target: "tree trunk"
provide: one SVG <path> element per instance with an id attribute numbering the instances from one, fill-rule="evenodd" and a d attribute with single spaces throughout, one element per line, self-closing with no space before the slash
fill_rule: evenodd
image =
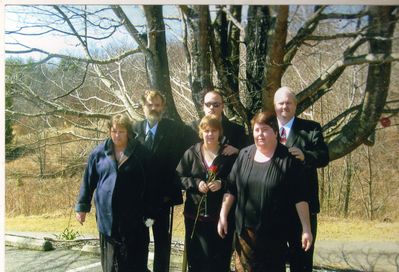
<path id="1" fill-rule="evenodd" d="M 262 87 L 264 76 L 267 49 L 268 45 L 267 34 L 271 26 L 271 22 L 269 8 L 268 6 L 252 6 L 251 4 L 248 8 L 247 18 L 251 18 L 246 27 L 246 34 L 245 38 L 246 50 L 246 83 L 248 95 L 247 95 L 245 107 L 249 110 L 250 114 L 249 119 L 262 108 Z"/>
<path id="2" fill-rule="evenodd" d="M 224 19 L 219 19 L 219 23 L 216 24 L 216 31 L 211 30 L 209 34 L 211 45 L 213 61 L 217 71 L 217 75 L 220 82 L 221 90 L 225 100 L 227 114 L 235 116 L 237 121 L 245 124 L 248 128 L 249 124 L 247 116 L 247 112 L 240 100 L 238 85 L 235 84 L 233 78 L 238 79 L 238 74 L 239 68 L 234 69 L 230 66 L 233 64 L 232 59 L 236 60 L 239 56 L 239 52 L 237 51 L 238 41 L 227 35 L 226 31 L 222 31 L 228 27 L 222 22 L 226 23 Z M 232 46 L 226 48 L 227 43 Z M 223 18 L 224 13 L 219 16 Z M 238 21 L 238 17 L 234 19 Z"/>
<path id="3" fill-rule="evenodd" d="M 286 42 L 287 32 L 287 27 L 288 14 L 289 10 L 288 6 L 279 6 L 277 9 L 277 16 L 275 20 L 273 31 L 269 31 L 268 43 L 268 47 L 266 57 L 266 61 L 264 81 L 262 85 L 262 109 L 268 111 L 274 112 L 274 106 L 273 102 L 274 98 L 274 94 L 281 85 L 281 80 L 283 73 L 285 69 L 284 60 L 284 46 Z"/>
<path id="4" fill-rule="evenodd" d="M 370 220 L 373 220 L 374 218 L 374 206 L 373 183 L 373 177 L 372 164 L 370 152 L 370 147 L 368 146 L 366 146 L 367 155 L 368 171 L 368 175 L 369 175 L 367 183 L 367 206 L 367 215 Z"/>
<path id="5" fill-rule="evenodd" d="M 231 21 L 234 20 L 240 23 L 241 19 L 241 6 L 231 6 L 228 12 L 232 18 L 227 19 L 226 10 L 226 6 L 218 6 L 219 10 L 213 26 L 214 32 L 210 34 L 214 37 L 212 43 L 212 36 L 211 37 L 211 44 L 212 54 L 220 83 L 221 92 L 227 97 L 224 110 L 226 115 L 229 117 L 237 116 L 244 118 L 239 114 L 240 110 L 237 109 L 237 102 L 239 102 L 239 64 L 240 29 Z M 231 99 L 233 95 L 235 99 Z"/>
<path id="6" fill-rule="evenodd" d="M 347 218 L 349 211 L 349 206 L 351 189 L 352 177 L 353 176 L 352 169 L 353 165 L 351 152 L 350 154 L 347 154 L 347 156 L 345 158 L 346 173 L 345 178 L 346 183 L 344 195 L 344 205 L 343 209 L 344 217 Z"/>
<path id="7" fill-rule="evenodd" d="M 368 136 L 373 132 L 382 112 L 384 105 L 385 105 L 390 83 L 391 62 L 375 65 L 373 64 L 369 65 L 365 94 L 361 108 L 355 117 L 343 127 L 341 134 L 334 138 L 329 143 L 330 160 L 334 160 L 343 156 L 349 153 L 366 141 Z M 395 7 L 383 6 L 370 6 L 369 11 L 370 15 L 369 20 L 368 37 L 374 37 L 369 39 L 370 49 L 370 53 L 375 54 L 383 54 L 390 55 L 392 47 L 392 36 L 394 31 L 395 19 L 392 12 Z M 381 37 L 376 40 L 375 37 Z"/>
<path id="8" fill-rule="evenodd" d="M 200 5 L 202 6 L 194 6 L 190 7 L 186 6 L 181 6 L 182 11 L 186 15 L 189 33 L 189 38 L 191 46 L 190 66 L 191 76 L 190 82 L 192 94 L 192 99 L 201 118 L 203 116 L 202 101 L 203 96 L 206 91 L 213 88 L 212 84 L 211 65 L 211 56 L 209 40 L 209 13 L 208 6 Z"/>
<path id="9" fill-rule="evenodd" d="M 168 60 L 167 55 L 165 29 L 162 11 L 162 5 L 145 5 L 143 6 L 147 23 L 147 47 L 150 53 L 146 55 L 148 73 L 150 86 L 160 91 L 166 97 L 166 116 L 176 120 L 181 120 L 176 108 L 173 98 L 171 89 Z"/>

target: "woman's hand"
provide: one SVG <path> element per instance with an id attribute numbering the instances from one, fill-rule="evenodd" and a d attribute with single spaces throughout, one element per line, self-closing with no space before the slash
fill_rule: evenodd
<path id="1" fill-rule="evenodd" d="M 219 180 L 215 180 L 208 183 L 208 188 L 213 192 L 215 192 L 221 189 L 222 185 L 221 187 L 221 181 Z"/>
<path id="2" fill-rule="evenodd" d="M 86 212 L 77 212 L 75 218 L 76 216 L 76 219 L 82 226 L 85 221 L 86 216 Z"/>
<path id="3" fill-rule="evenodd" d="M 225 238 L 228 232 L 228 222 L 226 217 L 220 216 L 218 223 L 217 229 L 218 233 L 221 238 Z"/>
<path id="4" fill-rule="evenodd" d="M 210 190 L 209 189 L 207 185 L 204 181 L 200 181 L 199 186 L 198 184 L 198 189 L 200 192 L 205 194 L 206 193 Z"/>
<path id="5" fill-rule="evenodd" d="M 311 232 L 309 231 L 303 231 L 302 234 L 301 243 L 302 241 L 302 249 L 303 247 L 304 251 L 308 251 L 309 250 L 311 246 L 313 241 L 313 237 Z"/>

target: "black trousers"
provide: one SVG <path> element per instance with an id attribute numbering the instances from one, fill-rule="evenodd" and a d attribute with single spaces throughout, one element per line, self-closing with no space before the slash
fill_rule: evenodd
<path id="1" fill-rule="evenodd" d="M 191 272 L 230 272 L 230 263 L 231 259 L 233 232 L 224 239 L 219 236 L 217 232 L 217 221 L 205 222 L 197 221 L 194 231 L 193 237 L 191 238 L 194 226 L 194 220 L 189 218 L 185 218 L 185 240 L 187 253 L 188 271 Z"/>
<path id="2" fill-rule="evenodd" d="M 313 237 L 313 242 L 311 248 L 305 252 L 302 248 L 301 242 L 302 228 L 300 224 L 300 221 L 296 224 L 295 231 L 291 232 L 289 243 L 288 253 L 289 257 L 290 269 L 291 272 L 313 272 L 313 261 L 314 247 L 316 239 L 317 233 L 317 214 L 310 214 L 310 219 L 311 229 Z"/>
<path id="3" fill-rule="evenodd" d="M 170 208 L 171 207 L 167 206 L 162 208 L 162 210 L 156 215 L 155 222 L 152 228 L 154 239 L 154 253 L 153 272 L 168 272 L 169 268 L 171 248 L 169 232 L 170 224 Z"/>
<path id="4" fill-rule="evenodd" d="M 143 228 L 127 235 L 120 235 L 116 238 L 108 237 L 100 233 L 101 264 L 103 272 L 147 272 L 149 236 L 148 228 L 143 225 Z"/>

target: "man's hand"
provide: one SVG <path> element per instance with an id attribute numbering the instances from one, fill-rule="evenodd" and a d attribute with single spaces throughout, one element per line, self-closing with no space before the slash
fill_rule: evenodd
<path id="1" fill-rule="evenodd" d="M 299 148 L 295 147 L 291 147 L 288 149 L 291 154 L 295 157 L 301 161 L 304 161 L 305 157 L 303 152 Z"/>
<path id="2" fill-rule="evenodd" d="M 236 148 L 230 145 L 226 145 L 228 144 L 224 145 L 224 148 L 222 154 L 228 156 L 235 154 L 238 154 L 239 153 L 239 149 Z"/>
<path id="3" fill-rule="evenodd" d="M 76 219 L 82 226 L 85 221 L 86 216 L 86 212 L 77 212 L 75 218 L 76 216 Z"/>

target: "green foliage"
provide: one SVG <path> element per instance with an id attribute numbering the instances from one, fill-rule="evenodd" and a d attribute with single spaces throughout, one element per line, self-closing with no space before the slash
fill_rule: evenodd
<path id="1" fill-rule="evenodd" d="M 74 240 L 78 237 L 80 236 L 79 232 L 74 230 L 72 227 L 71 229 L 68 225 L 68 227 L 64 229 L 65 230 L 61 233 L 62 234 L 56 235 L 57 239 L 61 240 L 65 240 L 69 241 L 70 240 Z"/>

